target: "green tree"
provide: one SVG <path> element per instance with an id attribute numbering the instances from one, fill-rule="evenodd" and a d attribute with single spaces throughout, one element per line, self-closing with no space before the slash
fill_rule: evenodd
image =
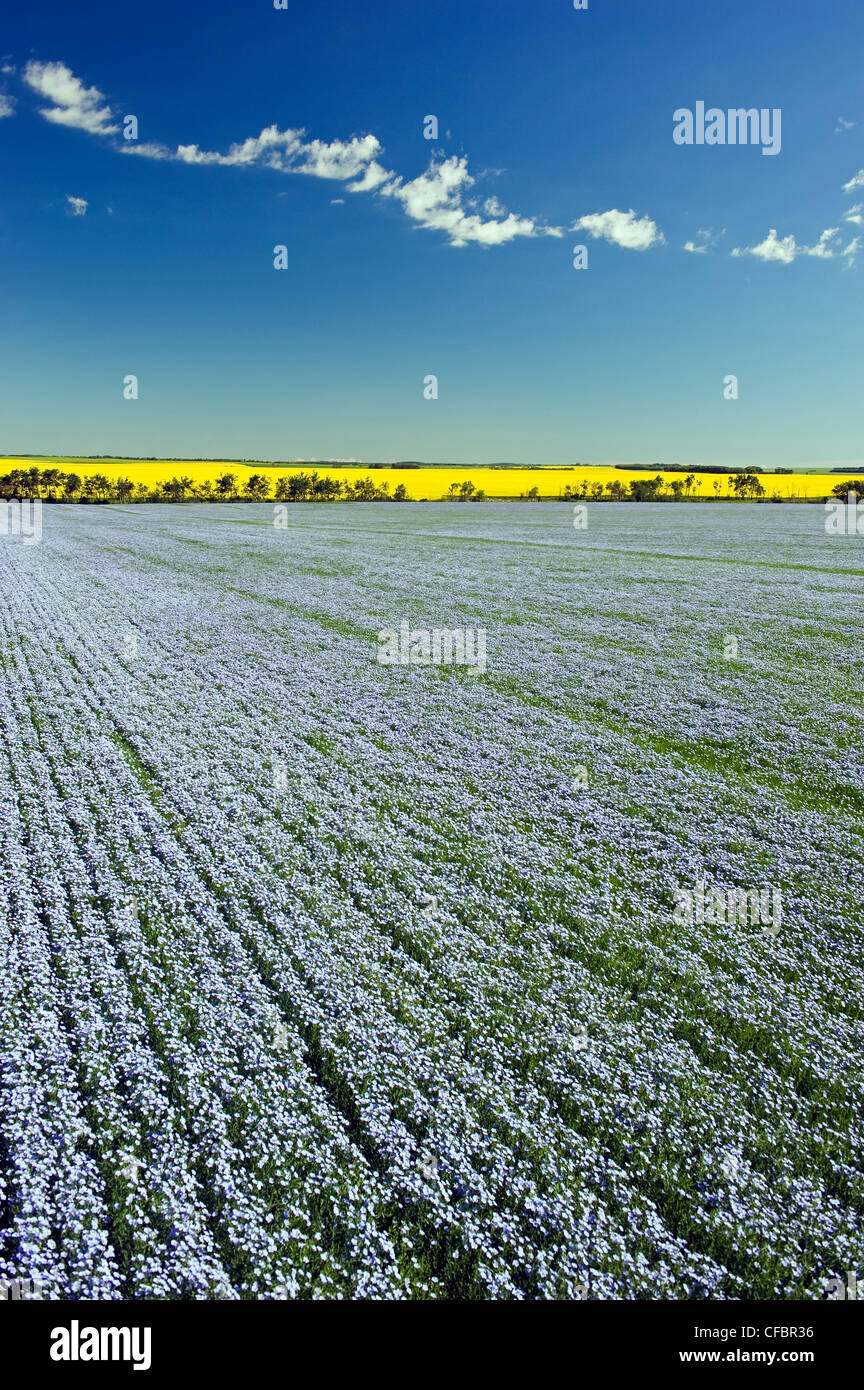
<path id="1" fill-rule="evenodd" d="M 312 476 L 304 471 L 288 476 L 288 500 L 295 501 L 305 501 L 309 494 L 312 486 Z"/>
<path id="2" fill-rule="evenodd" d="M 61 481 L 64 476 L 58 468 L 54 467 L 42 471 L 41 478 L 41 482 L 42 486 L 45 490 L 47 500 L 53 501 L 56 493 L 61 485 Z"/>
<path id="3" fill-rule="evenodd" d="M 629 485 L 629 489 L 632 499 L 639 502 L 650 501 L 655 501 L 661 496 L 665 486 L 662 476 L 658 475 L 652 479 L 648 478 L 632 480 Z"/>
<path id="4" fill-rule="evenodd" d="M 28 496 L 28 476 L 22 469 L 14 469 L 4 477 L 4 497 L 19 500 Z"/>
<path id="5" fill-rule="evenodd" d="M 254 474 L 249 477 L 244 486 L 244 494 L 250 501 L 257 502 L 265 501 L 269 497 L 271 486 L 269 479 L 260 474 Z"/>
<path id="6" fill-rule="evenodd" d="M 733 480 L 733 487 L 736 495 L 745 498 L 753 498 L 765 495 L 765 489 L 753 471 L 736 474 Z"/>
<path id="7" fill-rule="evenodd" d="M 353 500 L 358 501 L 371 501 L 380 500 L 380 495 L 378 491 L 370 478 L 367 477 L 362 479 L 358 479 L 353 485 L 352 492 Z"/>
<path id="8" fill-rule="evenodd" d="M 840 499 L 846 502 L 848 493 L 855 493 L 858 500 L 864 499 L 864 480 L 860 479 L 850 479 L 850 480 L 839 483 L 832 489 L 831 495 Z"/>
<path id="9" fill-rule="evenodd" d="M 341 490 L 341 485 L 338 480 L 325 476 L 319 476 L 315 470 L 312 475 L 311 492 L 315 500 L 331 501 Z"/>
<path id="10" fill-rule="evenodd" d="M 236 497 L 237 493 L 237 476 L 231 473 L 227 473 L 218 477 L 215 484 L 217 495 L 223 500 Z"/>
<path id="11" fill-rule="evenodd" d="M 168 478 L 168 482 L 163 482 L 163 490 L 165 497 L 171 502 L 185 502 L 186 497 L 186 493 L 192 491 L 192 478 Z"/>
<path id="12" fill-rule="evenodd" d="M 111 489 L 111 482 L 104 474 L 94 473 L 83 480 L 82 495 L 90 501 L 102 501 L 109 496 Z"/>

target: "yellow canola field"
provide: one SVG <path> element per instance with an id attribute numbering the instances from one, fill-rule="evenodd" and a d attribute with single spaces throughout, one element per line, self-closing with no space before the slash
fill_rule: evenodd
<path id="1" fill-rule="evenodd" d="M 410 500 L 440 500 L 452 483 L 470 482 L 490 498 L 518 498 L 536 486 L 542 499 L 557 499 L 568 485 L 619 482 L 663 476 L 667 484 L 674 479 L 684 480 L 686 473 L 658 470 L 633 470 L 599 466 L 511 468 L 494 468 L 486 466 L 455 466 L 400 468 L 359 465 L 329 466 L 300 462 L 275 467 L 225 461 L 80 459 L 76 458 L 0 458 L 0 475 L 16 468 L 55 468 L 84 477 L 98 472 L 112 480 L 121 476 L 149 486 L 185 475 L 195 484 L 214 480 L 228 471 L 236 476 L 239 488 L 252 473 L 260 473 L 269 480 L 273 489 L 279 476 L 302 471 L 354 482 L 367 476 L 378 486 L 387 481 L 391 494 L 400 483 L 406 486 Z M 759 476 L 767 498 L 777 494 L 783 499 L 827 496 L 845 475 L 809 473 L 776 475 L 766 472 Z M 729 495 L 728 474 L 696 474 L 691 495 L 715 496 L 714 482 L 721 482 L 720 497 Z"/>

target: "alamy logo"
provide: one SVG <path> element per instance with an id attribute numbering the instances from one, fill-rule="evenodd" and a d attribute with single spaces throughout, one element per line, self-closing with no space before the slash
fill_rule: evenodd
<path id="1" fill-rule="evenodd" d="M 850 1269 L 847 1273 L 847 1282 L 845 1286 L 842 1278 L 836 1277 L 828 1279 L 825 1290 L 825 1298 L 832 1300 L 848 1300 L 861 1301 L 864 1297 L 864 1292 L 859 1292 L 859 1282 L 855 1272 Z M 860 1287 L 864 1290 L 864 1280 Z"/>
<path id="2" fill-rule="evenodd" d="M 857 535 L 864 536 L 864 500 L 859 501 L 856 492 L 850 490 L 847 494 L 846 504 L 840 498 L 826 501 L 825 531 L 830 535 Z"/>
<path id="3" fill-rule="evenodd" d="M 410 629 L 408 621 L 403 621 L 398 630 L 391 628 L 378 632 L 378 663 L 388 665 L 463 665 L 482 675 L 486 667 L 486 630 L 469 628 L 449 630 L 441 629 Z"/>
<path id="4" fill-rule="evenodd" d="M 0 535 L 22 536 L 24 546 L 40 544 L 42 537 L 42 524 L 41 520 L 42 504 L 40 499 L 28 501 L 0 501 Z"/>
<path id="5" fill-rule="evenodd" d="M 776 936 L 782 923 L 782 891 L 778 888 L 746 889 L 735 887 L 726 889 L 714 887 L 708 888 L 704 882 L 699 882 L 694 889 L 678 888 L 674 891 L 676 903 L 673 918 L 676 923 L 720 925 L 761 925 L 767 935 Z"/>
<path id="6" fill-rule="evenodd" d="M 737 145 L 761 145 L 763 155 L 775 155 L 780 152 L 782 140 L 781 131 L 782 114 L 780 108 L 728 109 L 710 108 L 706 111 L 704 101 L 697 101 L 695 112 L 687 108 L 679 108 L 673 114 L 673 141 L 680 145 Z"/>
<path id="7" fill-rule="evenodd" d="M 31 1279 L 25 1280 L 6 1280 L 0 1279 L 0 1301 L 41 1301 L 43 1297 L 43 1286 L 40 1281 Z"/>
<path id="8" fill-rule="evenodd" d="M 69 1327 L 56 1327 L 52 1329 L 51 1336 L 50 1358 L 55 1361 L 132 1361 L 134 1370 L 149 1370 L 151 1365 L 151 1328 L 145 1328 L 80 1326 L 78 1320 L 72 1320 Z"/>

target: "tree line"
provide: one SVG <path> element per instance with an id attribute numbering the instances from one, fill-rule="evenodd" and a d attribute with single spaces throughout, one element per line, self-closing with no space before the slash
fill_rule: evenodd
<path id="1" fill-rule="evenodd" d="M 120 503 L 274 501 L 281 502 L 324 501 L 410 501 L 405 484 L 398 484 L 391 494 L 388 481 L 378 484 L 367 477 L 352 482 L 319 475 L 317 470 L 277 476 L 275 480 L 260 473 L 252 473 L 241 484 L 236 473 L 226 473 L 213 480 L 197 482 L 185 475 L 149 485 L 122 476 L 111 478 L 97 472 L 83 477 L 74 472 L 66 473 L 57 468 L 16 469 L 0 477 L 0 498 L 39 500 L 51 503 Z"/>
<path id="2" fill-rule="evenodd" d="M 632 480 L 626 485 L 618 480 L 605 484 L 584 482 L 564 488 L 563 501 L 675 501 L 692 499 L 696 475 L 691 473 L 682 479 L 673 478 L 667 482 L 661 475 L 651 478 Z M 755 472 L 744 471 L 711 481 L 715 500 L 757 500 L 766 496 L 766 490 Z M 864 481 L 854 480 L 836 484 L 827 495 L 844 499 L 851 492 L 864 499 Z M 535 488 L 525 495 L 528 500 L 539 500 L 539 489 Z M 770 494 L 770 500 L 782 500 L 777 490 Z M 708 495 L 699 492 L 697 500 L 712 500 Z M 816 503 L 825 500 L 819 496 L 807 499 Z M 792 471 L 776 469 L 776 473 Z"/>
<path id="3" fill-rule="evenodd" d="M 149 485 L 121 476 L 112 479 L 98 472 L 83 477 L 74 472 L 35 467 L 14 470 L 0 477 L 0 499 L 39 500 L 51 503 L 132 503 L 197 502 L 411 501 L 405 484 L 398 484 L 391 493 L 389 482 L 375 483 L 367 476 L 352 482 L 318 474 L 318 470 L 278 475 L 274 478 L 253 472 L 241 484 L 236 473 L 227 472 L 212 480 L 197 482 L 185 475 Z M 692 472 L 683 478 L 638 478 L 625 483 L 617 479 L 605 484 L 583 481 L 564 487 L 561 501 L 620 501 L 641 502 L 691 500 L 697 476 Z M 766 490 L 755 472 L 740 472 L 711 482 L 715 500 L 756 500 L 766 496 Z M 487 501 L 487 494 L 468 480 L 451 483 L 442 501 Z M 864 480 L 848 480 L 835 485 L 829 495 L 845 499 L 849 491 L 864 499 Z M 517 499 L 530 502 L 542 500 L 537 485 Z M 700 492 L 697 500 L 713 500 Z M 770 499 L 780 500 L 776 491 Z"/>
<path id="4" fill-rule="evenodd" d="M 649 502 L 663 500 L 689 500 L 692 496 L 697 477 L 693 472 L 682 478 L 674 478 L 668 481 L 658 474 L 655 478 L 638 478 L 625 483 L 617 479 L 604 485 L 599 483 L 589 485 L 587 481 L 565 488 L 565 500 L 594 501 L 603 500 Z M 726 480 L 727 489 L 726 498 L 733 497 L 745 500 L 752 500 L 765 495 L 765 489 L 755 473 L 743 472 L 729 476 Z M 712 486 L 716 499 L 720 499 L 723 486 L 722 479 L 714 479 Z"/>
<path id="5" fill-rule="evenodd" d="M 635 479 L 626 484 L 616 479 L 606 484 L 583 482 L 564 488 L 563 501 L 631 501 L 642 502 L 692 500 L 696 476 L 693 472 L 685 477 L 668 480 L 659 475 L 653 478 Z M 718 500 L 757 500 L 766 496 L 766 490 L 756 472 L 742 471 L 712 481 L 713 499 L 705 493 L 696 493 L 696 500 L 703 501 Z M 864 485 L 857 483 L 842 483 L 833 488 L 831 495 L 845 497 L 847 490 L 856 490 Z M 538 488 L 534 488 L 526 495 L 529 500 L 539 500 Z M 770 494 L 770 500 L 781 500 L 779 490 Z M 824 499 L 814 497 L 808 500 L 819 501 Z"/>

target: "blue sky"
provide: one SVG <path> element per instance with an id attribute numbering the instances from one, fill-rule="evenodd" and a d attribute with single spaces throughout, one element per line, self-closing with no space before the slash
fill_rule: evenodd
<path id="1" fill-rule="evenodd" d="M 528 463 L 625 462 L 834 465 L 864 461 L 862 294 L 864 265 L 864 12 L 858 0 L 737 0 L 709 6 L 690 0 L 591 0 L 585 12 L 565 0 L 382 0 L 273 6 L 272 1 L 71 5 L 48 2 L 10 16 L 0 39 L 0 267 L 4 330 L 0 344 L 1 452 Z M 759 145 L 676 145 L 672 113 L 702 101 L 710 108 L 781 109 L 781 152 L 766 156 Z M 588 269 L 573 269 L 573 246 L 588 247 Z M 138 400 L 123 399 L 123 379 L 138 376 Z M 138 141 L 122 138 L 127 114 L 138 118 Z M 424 140 L 424 117 L 438 117 L 438 140 Z M 287 269 L 274 270 L 273 246 L 287 246 Z M 438 377 L 438 400 L 424 399 L 424 377 Z M 726 376 L 738 377 L 738 399 L 724 399 Z"/>

